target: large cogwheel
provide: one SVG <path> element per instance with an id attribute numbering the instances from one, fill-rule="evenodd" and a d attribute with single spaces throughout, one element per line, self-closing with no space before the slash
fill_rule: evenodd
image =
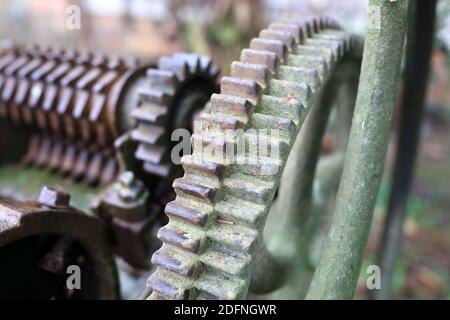
<path id="1" fill-rule="evenodd" d="M 240 60 L 231 64 L 231 77 L 223 77 L 221 81 L 221 93 L 212 95 L 210 107 L 201 117 L 203 122 L 202 131 L 193 134 L 193 154 L 182 158 L 185 175 L 173 183 L 178 198 L 166 206 L 165 210 L 170 222 L 159 230 L 158 236 L 163 242 L 162 248 L 155 252 L 151 261 L 158 267 L 148 280 L 148 285 L 152 290 L 149 299 L 241 299 L 246 297 L 256 258 L 256 252 L 261 242 L 263 229 L 284 169 L 287 159 L 306 116 L 320 95 L 324 86 L 337 66 L 353 46 L 353 38 L 338 27 L 337 22 L 323 17 L 274 23 L 260 33 L 259 37 L 252 40 L 249 48 L 242 51 Z M 237 149 L 237 138 L 226 134 L 227 130 L 237 131 L 242 129 L 248 141 L 256 143 L 257 147 L 264 141 L 269 141 L 271 149 L 280 149 L 280 157 L 274 158 L 246 153 L 251 160 L 241 164 L 224 157 L 222 153 L 205 155 L 205 146 L 213 146 L 217 150 Z M 280 130 L 277 138 L 263 132 L 268 129 Z"/>
<path id="2" fill-rule="evenodd" d="M 209 57 L 185 53 L 178 53 L 168 57 L 161 57 L 158 69 L 149 69 L 147 73 L 148 81 L 148 86 L 139 90 L 139 106 L 133 111 L 132 115 L 137 121 L 137 127 L 132 133 L 132 138 L 139 143 L 136 153 L 136 158 L 143 161 L 143 168 L 145 172 L 161 177 L 166 177 L 171 174 L 172 167 L 169 156 L 170 144 L 165 143 L 170 140 L 170 135 L 174 129 L 179 128 L 192 129 L 192 121 L 198 111 L 203 109 L 212 94 L 218 91 L 217 78 L 220 70 L 214 65 Z"/>

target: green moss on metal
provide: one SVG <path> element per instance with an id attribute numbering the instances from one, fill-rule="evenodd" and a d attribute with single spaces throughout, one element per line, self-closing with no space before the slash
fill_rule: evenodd
<path id="1" fill-rule="evenodd" d="M 371 224 L 373 210 L 381 179 L 387 147 L 393 108 L 398 85 L 400 67 L 403 49 L 408 4 L 408 0 L 370 0 L 369 21 L 370 25 L 367 32 L 357 102 L 345 161 L 343 174 L 338 192 L 336 206 L 329 234 L 323 250 L 321 259 L 312 281 L 307 299 L 349 299 L 353 297 Z"/>
<path id="2" fill-rule="evenodd" d="M 91 202 L 99 191 L 99 189 L 87 186 L 81 183 L 74 183 L 57 175 L 51 173 L 46 170 L 30 168 L 26 168 L 18 165 L 0 167 L 0 196 L 8 196 L 18 200 L 36 200 L 43 186 L 58 188 L 57 189 L 67 192 L 71 195 L 70 205 L 89 214 L 91 213 L 90 206 Z"/>

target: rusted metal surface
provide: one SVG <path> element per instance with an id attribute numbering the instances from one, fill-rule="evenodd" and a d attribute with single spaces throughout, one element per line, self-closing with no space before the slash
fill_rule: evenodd
<path id="1" fill-rule="evenodd" d="M 5 247 L 17 241 L 38 235 L 53 234 L 63 238 L 70 237 L 75 241 L 79 242 L 86 251 L 92 270 L 92 279 L 95 283 L 95 289 L 88 292 L 85 298 L 98 299 L 115 299 L 119 297 L 116 269 L 111 251 L 105 235 L 105 227 L 101 220 L 90 216 L 69 206 L 68 197 L 57 192 L 44 188 L 38 201 L 31 201 L 21 202 L 0 198 L 0 249 Z M 47 264 L 43 266 L 54 272 L 58 271 L 61 266 L 54 265 L 55 257 L 49 258 L 44 257 L 44 261 L 53 261 L 51 266 Z M 58 249 L 64 249 L 60 245 Z M 50 254 L 55 253 L 53 249 Z"/>
<path id="2" fill-rule="evenodd" d="M 27 165 L 49 168 L 77 180 L 84 180 L 91 185 L 109 183 L 118 173 L 118 165 L 114 156 L 113 141 L 120 134 L 131 128 L 134 124 L 128 116 L 130 106 L 134 106 L 135 90 L 145 76 L 145 71 L 149 66 L 138 66 L 136 62 L 89 52 L 31 46 L 33 47 L 16 47 L 3 51 L 0 56 L 0 119 L 6 119 L 11 122 L 29 127 L 32 134 L 24 160 Z"/>
<path id="3" fill-rule="evenodd" d="M 210 107 L 200 117 L 204 123 L 201 133 L 192 136 L 194 146 L 193 155 L 183 157 L 182 162 L 185 173 L 184 177 L 173 181 L 178 198 L 166 206 L 165 210 L 170 222 L 159 230 L 158 236 L 163 242 L 162 248 L 153 254 L 152 261 L 158 268 L 148 280 L 148 285 L 153 291 L 149 299 L 241 299 L 246 297 L 258 247 L 261 245 L 262 231 L 285 164 L 298 132 L 308 112 L 321 92 L 322 87 L 336 64 L 353 45 L 353 41 L 349 34 L 340 30 L 335 22 L 328 18 L 309 18 L 302 20 L 290 20 L 272 24 L 250 43 L 250 49 L 244 49 L 241 54 L 241 60 L 231 65 L 231 77 L 224 77 L 221 81 L 221 95 L 212 95 Z M 195 147 L 217 145 L 222 151 L 237 143 L 236 138 L 226 138 L 225 129 L 277 129 L 281 131 L 278 138 L 263 136 L 280 150 L 280 159 L 276 160 L 258 157 L 250 163 L 238 164 L 224 159 L 222 153 L 217 156 L 207 154 L 199 155 L 204 149 Z M 251 133 L 247 132 L 243 135 L 255 142 Z M 277 174 L 266 175 L 268 170 Z"/>
<path id="4" fill-rule="evenodd" d="M 149 268 L 151 250 L 150 239 L 150 233 L 151 227 L 159 211 L 158 207 L 151 204 L 149 198 L 149 193 L 141 181 L 137 180 L 132 172 L 126 171 L 121 174 L 116 182 L 110 185 L 99 197 L 95 210 L 99 216 L 107 222 L 111 229 L 114 239 L 113 247 L 117 255 L 118 255 L 133 266 L 143 269 Z"/>
<path id="5" fill-rule="evenodd" d="M 156 248 L 152 236 L 161 224 L 162 207 L 172 192 L 169 188 L 173 178 L 167 152 L 170 148 L 170 133 L 181 126 L 189 129 L 195 112 L 203 108 L 212 93 L 217 91 L 217 77 L 219 70 L 208 58 L 189 54 L 180 54 L 160 59 L 160 69 L 153 69 L 117 58 L 77 51 L 34 46 L 30 47 L 13 47 L 0 53 L 0 130 L 19 133 L 24 139 L 21 161 L 16 157 L 2 158 L 7 164 L 1 169 L 8 182 L 1 185 L 0 196 L 11 197 L 7 202 L 18 204 L 40 194 L 35 205 L 50 210 L 66 210 L 78 212 L 75 218 L 82 216 L 81 212 L 69 208 L 70 194 L 43 187 L 49 180 L 52 186 L 62 186 L 73 194 L 77 207 L 86 210 L 84 214 L 101 226 L 101 232 L 91 227 L 77 230 L 86 233 L 85 237 L 100 237 L 108 253 L 112 252 L 127 262 L 131 273 L 145 272 L 149 267 L 151 254 Z M 69 225 L 61 228 L 61 240 L 53 244 L 37 263 L 43 269 L 59 274 L 68 259 L 74 243 L 73 234 L 65 232 Z M 156 150 L 157 160 L 153 165 L 168 168 L 166 172 L 149 170 L 148 150 Z M 2 135 L 1 145 L 6 154 L 16 149 L 15 140 Z M 53 226 L 53 215 L 42 223 Z M 1 236 L 7 236 L 8 230 L 0 230 Z M 114 274 L 104 274 L 117 282 Z M 103 192 L 97 187 L 107 185 Z M 158 96 L 165 99 L 156 101 Z M 29 178 L 34 180 L 27 185 Z"/>
<path id="6" fill-rule="evenodd" d="M 116 240 L 115 247 L 118 254 L 126 261 L 142 269 L 148 269 L 150 261 L 150 255 L 154 250 L 149 240 L 151 226 L 161 220 L 159 214 L 167 193 L 172 193 L 169 187 L 175 174 L 174 165 L 170 160 L 169 155 L 171 148 L 170 135 L 173 130 L 180 128 L 190 129 L 196 111 L 203 109 L 211 94 L 217 91 L 217 78 L 219 71 L 209 58 L 191 54 L 179 53 L 169 57 L 162 57 L 159 62 L 159 69 L 148 69 L 146 81 L 137 89 L 138 102 L 131 114 L 136 120 L 136 126 L 131 132 L 120 137 L 116 142 L 116 146 L 119 150 L 123 169 L 140 173 L 141 170 L 150 175 L 138 175 L 130 171 L 123 172 L 118 178 L 100 197 L 97 210 L 102 217 L 109 221 Z M 142 162 L 142 167 L 137 166 L 135 160 Z M 130 154 L 133 150 L 135 158 L 130 159 Z"/>
<path id="7" fill-rule="evenodd" d="M 174 129 L 182 128 L 191 129 L 191 123 L 196 112 L 202 110 L 212 94 L 218 91 L 217 80 L 219 70 L 208 57 L 184 53 L 179 53 L 169 57 L 160 58 L 158 69 L 151 69 L 147 70 L 148 85 L 140 87 L 139 94 L 139 107 L 133 110 L 132 115 L 136 120 L 138 124 L 136 129 L 132 131 L 131 138 L 139 144 L 135 154 L 137 159 L 142 160 L 144 171 L 160 177 L 168 177 L 173 169 L 170 159 L 170 136 Z"/>
<path id="8" fill-rule="evenodd" d="M 400 250 L 408 196 L 414 177 L 414 170 L 419 141 L 422 120 L 424 111 L 427 86 L 430 70 L 430 63 L 433 47 L 433 37 L 435 26 L 437 0 L 423 1 L 415 0 L 411 2 L 410 16 L 407 29 L 407 42 L 405 59 L 404 84 L 402 95 L 402 100 L 396 155 L 393 169 L 392 184 L 388 209 L 386 216 L 386 222 L 378 255 L 378 263 L 383 271 L 381 289 L 373 293 L 377 299 L 390 299 L 392 287 L 391 283 L 396 263 Z"/>

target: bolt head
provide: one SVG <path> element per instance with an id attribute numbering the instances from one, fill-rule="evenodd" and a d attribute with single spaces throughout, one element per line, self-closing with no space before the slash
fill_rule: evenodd
<path id="1" fill-rule="evenodd" d="M 69 206 L 70 200 L 70 195 L 67 193 L 55 190 L 55 189 L 44 187 L 41 191 L 39 196 L 39 200 L 38 200 L 41 205 L 43 205 L 51 207 L 64 207 Z"/>
<path id="2" fill-rule="evenodd" d="M 136 180 L 134 175 L 133 172 L 129 171 L 124 171 L 119 177 L 119 181 L 122 187 L 130 187 L 134 185 Z"/>

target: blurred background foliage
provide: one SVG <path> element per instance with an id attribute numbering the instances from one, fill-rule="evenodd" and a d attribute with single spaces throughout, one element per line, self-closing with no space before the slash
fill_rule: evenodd
<path id="1" fill-rule="evenodd" d="M 239 53 L 248 43 L 269 22 L 288 12 L 297 12 L 308 15 L 327 14 L 334 17 L 346 28 L 362 34 L 366 26 L 365 13 L 368 0 L 217 0 L 33 0 L 0 0 L 0 38 L 6 43 L 12 42 L 24 44 L 34 43 L 137 56 L 142 61 L 157 61 L 158 57 L 180 51 L 188 51 L 212 56 L 217 64 L 221 66 L 223 75 L 228 74 L 230 62 L 239 58 Z M 450 47 L 450 0 L 440 0 L 439 6 L 437 31 L 425 120 L 423 124 L 422 141 L 417 168 L 417 174 L 407 209 L 407 219 L 404 225 L 405 240 L 394 278 L 395 298 L 427 298 L 450 299 L 450 87 L 449 83 Z M 380 193 L 366 255 L 358 288 L 357 298 L 368 298 L 366 267 L 373 263 L 382 228 L 389 193 L 390 167 L 394 153 L 392 142 L 388 154 L 386 172 Z M 73 4 L 81 7 L 81 30 L 70 30 L 66 28 L 67 6 Z M 334 140 L 330 134 L 323 139 L 328 149 Z M 396 117 L 392 126 L 396 129 Z"/>

